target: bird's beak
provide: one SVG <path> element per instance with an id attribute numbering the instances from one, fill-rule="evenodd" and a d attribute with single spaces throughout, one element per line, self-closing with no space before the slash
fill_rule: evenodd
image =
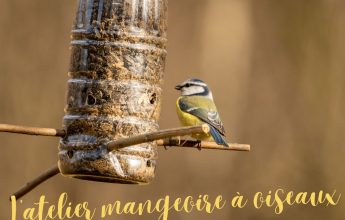
<path id="1" fill-rule="evenodd" d="M 176 85 L 175 88 L 177 90 L 181 90 L 182 86 L 180 85 Z"/>

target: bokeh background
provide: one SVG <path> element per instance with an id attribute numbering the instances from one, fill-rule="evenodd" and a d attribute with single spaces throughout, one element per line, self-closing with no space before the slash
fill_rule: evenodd
<path id="1" fill-rule="evenodd" d="M 336 190 L 345 195 L 345 174 L 344 169 L 345 145 L 345 1 L 339 0 L 259 0 L 169 0 L 169 44 L 164 89 L 164 98 L 160 123 L 161 129 L 179 126 L 175 112 L 175 103 L 178 93 L 173 89 L 174 85 L 192 76 L 204 79 L 214 92 L 215 100 L 231 141 L 252 144 L 251 153 L 239 152 L 199 151 L 191 149 L 159 149 L 159 162 L 154 182 L 147 186 L 119 185 L 78 180 L 55 176 L 23 198 L 23 204 L 18 203 L 18 213 L 31 206 L 43 193 L 49 202 L 56 202 L 60 193 L 67 192 L 72 202 L 89 201 L 91 208 L 119 200 L 123 202 L 153 200 L 169 195 L 173 198 L 191 195 L 196 197 L 200 194 L 221 195 L 230 199 L 237 191 L 249 197 L 259 190 L 265 192 L 279 188 L 287 190 L 302 191 Z M 0 0 L 0 123 L 6 123 L 61 128 L 65 99 L 65 93 L 70 53 L 69 49 L 70 33 L 78 0 Z M 11 208 L 7 197 L 27 181 L 57 162 L 57 138 L 26 136 L 0 133 L 1 152 L 0 157 L 0 219 L 10 219 Z M 210 215 L 196 212 L 190 214 L 170 212 L 169 220 L 199 219 L 344 219 L 345 213 L 343 197 L 337 207 L 323 207 L 299 206 L 285 207 L 283 214 L 277 216 L 272 208 L 255 209 L 250 205 L 243 209 L 225 208 Z M 138 219 L 139 216 L 111 216 L 106 219 Z M 158 215 L 146 215 L 139 219 L 157 219 Z"/>

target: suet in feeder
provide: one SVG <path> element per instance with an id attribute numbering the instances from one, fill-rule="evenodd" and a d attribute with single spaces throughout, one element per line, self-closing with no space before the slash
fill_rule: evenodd
<path id="1" fill-rule="evenodd" d="M 92 1 L 80 0 L 75 23 L 72 30 L 71 55 L 67 96 L 67 105 L 65 109 L 64 124 L 66 135 L 61 139 L 59 147 L 59 168 L 62 174 L 82 179 L 121 183 L 148 183 L 153 179 L 157 155 L 157 147 L 155 142 L 146 143 L 127 147 L 108 152 L 105 147 L 106 143 L 117 139 L 158 130 L 158 121 L 160 112 L 161 90 L 166 55 L 167 5 L 167 0 L 96 0 Z"/>

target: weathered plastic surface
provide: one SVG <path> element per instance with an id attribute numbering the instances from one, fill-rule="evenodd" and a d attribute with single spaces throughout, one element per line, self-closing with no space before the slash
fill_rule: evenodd
<path id="1" fill-rule="evenodd" d="M 62 174 L 82 179 L 121 183 L 149 183 L 154 177 L 157 155 L 157 146 L 153 143 L 141 144 L 120 149 L 110 152 L 106 151 L 105 144 L 110 141 L 157 130 L 158 126 L 157 122 L 160 114 L 161 89 L 166 53 L 165 46 L 166 42 L 167 0 L 80 0 L 75 24 L 73 29 L 71 46 L 72 50 L 67 93 L 67 105 L 65 109 L 64 126 L 67 132 L 66 138 L 61 139 L 59 147 L 59 168 Z"/>

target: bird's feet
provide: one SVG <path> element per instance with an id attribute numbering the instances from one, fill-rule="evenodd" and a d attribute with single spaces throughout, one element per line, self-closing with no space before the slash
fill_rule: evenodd
<path id="1" fill-rule="evenodd" d="M 181 141 L 180 139 L 179 146 L 184 146 L 185 144 L 185 142 L 186 144 L 188 140 L 187 139 L 185 140 L 181 143 Z"/>
<path id="2" fill-rule="evenodd" d="M 169 147 L 172 147 L 176 145 L 179 146 L 181 146 L 181 139 L 179 135 L 177 138 L 178 139 L 177 144 L 172 138 L 168 138 L 167 144 L 163 144 L 165 145 L 163 146 L 165 150 L 168 150 Z"/>
<path id="3" fill-rule="evenodd" d="M 201 140 L 197 140 L 196 142 L 197 146 L 197 148 L 200 152 L 202 148 L 201 147 Z"/>

